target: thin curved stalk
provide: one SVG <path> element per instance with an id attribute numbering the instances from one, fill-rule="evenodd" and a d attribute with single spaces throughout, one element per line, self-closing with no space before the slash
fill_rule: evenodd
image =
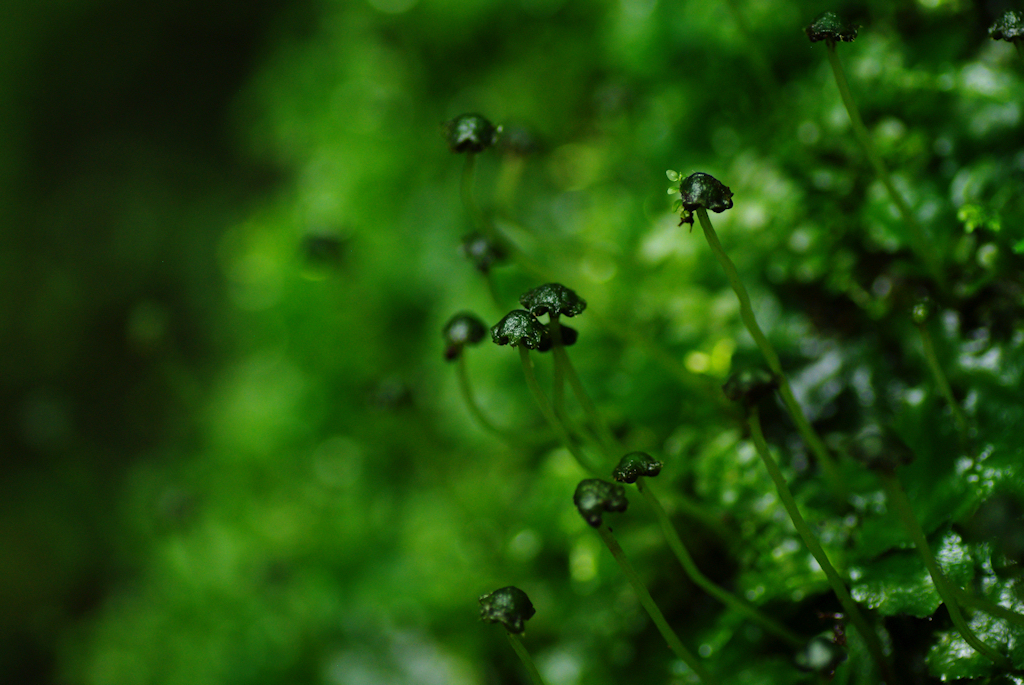
<path id="1" fill-rule="evenodd" d="M 926 322 L 921 322 L 916 324 L 920 333 L 925 358 L 935 382 L 951 410 L 962 441 L 966 442 L 968 438 L 969 426 L 966 416 L 957 402 L 944 372 L 938 360 L 930 333 Z"/>
<path id="2" fill-rule="evenodd" d="M 617 441 L 585 389 L 562 343 L 560 317 L 555 315 L 550 317 L 550 327 L 552 335 L 552 352 L 554 359 L 554 368 L 556 376 L 556 388 L 562 390 L 562 378 L 567 381 L 584 412 L 609 460 L 614 460 L 621 451 Z"/>
<path id="3" fill-rule="evenodd" d="M 545 431 L 543 435 L 534 435 L 524 436 L 523 432 L 507 428 L 500 427 L 487 416 L 476 400 L 469 377 L 468 367 L 464 353 L 459 356 L 457 363 L 457 377 L 461 395 L 471 415 L 480 426 L 489 432 L 507 442 L 513 447 L 521 445 L 525 437 L 534 443 L 542 443 L 551 439 L 551 434 Z"/>
<path id="4" fill-rule="evenodd" d="M 580 465 L 589 473 L 596 477 L 601 477 L 600 472 L 592 465 L 572 439 L 568 430 L 563 421 L 556 415 L 547 398 L 541 389 L 537 380 L 532 359 L 529 354 L 529 350 L 524 346 L 518 347 L 526 381 L 544 417 L 559 438 Z"/>
<path id="5" fill-rule="evenodd" d="M 527 671 L 533 685 L 545 685 L 534 662 L 522 642 L 521 638 L 517 635 L 510 632 L 506 632 L 508 640 L 512 648 L 519 657 Z"/>
<path id="6" fill-rule="evenodd" d="M 504 439 L 508 439 L 513 435 L 510 431 L 500 428 L 487 417 L 476 401 L 470 382 L 464 354 L 460 354 L 457 361 L 459 388 L 465 404 L 473 417 L 483 428 L 495 435 Z"/>
<path id="7" fill-rule="evenodd" d="M 770 369 L 778 377 L 779 393 L 803 440 L 815 455 L 832 489 L 842 501 L 846 501 L 846 490 L 839 475 L 836 463 L 824 444 L 807 419 L 792 392 L 788 379 L 783 370 L 777 353 L 762 331 L 756 320 L 748 293 L 740 278 L 735 266 L 724 251 L 705 209 L 700 207 L 697 214 L 708 243 L 723 269 L 739 301 L 741 318 L 764 357 Z"/>
<path id="8" fill-rule="evenodd" d="M 799 535 L 825 575 L 838 600 L 849 618 L 862 637 L 885 682 L 891 685 L 896 683 L 891 667 L 885 657 L 879 638 L 868 622 L 851 596 L 845 583 L 829 560 L 800 511 L 779 466 L 771 455 L 760 425 L 758 409 L 755 405 L 750 410 L 748 422 L 755 447 L 775 485 L 780 498 Z"/>
<path id="9" fill-rule="evenodd" d="M 970 628 L 961 611 L 956 593 L 952 589 L 952 585 L 940 568 L 898 477 L 894 472 L 879 471 L 879 474 L 888 496 L 888 500 L 895 510 L 898 517 L 910 536 L 930 575 L 955 627 L 969 645 L 1001 668 L 1013 669 L 1012 661 L 989 645 L 983 642 Z"/>
<path id="10" fill-rule="evenodd" d="M 850 118 L 855 136 L 877 177 L 882 183 L 905 223 L 910 230 L 918 252 L 937 283 L 945 288 L 945 279 L 940 258 L 927 234 L 918 222 L 906 202 L 897 190 L 884 163 L 873 147 L 869 133 L 864 125 L 852 96 L 834 41 L 826 41 L 827 54 L 841 98 Z"/>
<path id="11" fill-rule="evenodd" d="M 466 155 L 466 160 L 460 182 L 460 194 L 462 203 L 475 225 L 492 241 L 497 240 L 493 227 L 484 217 L 483 213 L 475 199 L 474 192 L 476 154 L 469 151 Z"/>
<path id="12" fill-rule="evenodd" d="M 993 616 L 1013 623 L 1019 627 L 1024 628 L 1024 615 L 986 599 L 975 595 L 968 591 L 955 585 L 951 584 L 951 588 L 954 594 L 961 605 L 971 607 L 989 614 Z"/>
<path id="13" fill-rule="evenodd" d="M 636 593 L 640 602 L 674 654 L 691 668 L 702 682 L 712 685 L 717 682 L 703 666 L 695 655 L 688 650 L 666 620 L 641 579 L 626 557 L 610 529 L 605 524 L 597 527 L 598 532 L 607 546 Z"/>
<path id="14" fill-rule="evenodd" d="M 550 330 L 554 360 L 553 369 L 553 375 L 552 404 L 555 414 L 565 421 L 566 419 L 564 403 L 565 367 L 558 354 L 563 348 L 561 329 L 558 315 L 552 314 L 550 318 Z"/>
<path id="15" fill-rule="evenodd" d="M 483 275 L 487 285 L 489 293 L 493 302 L 498 310 L 504 310 L 504 307 L 494 279 L 493 273 L 488 269 Z"/>
<path id="16" fill-rule="evenodd" d="M 532 260 L 516 245 L 499 232 L 495 225 L 484 213 L 476 201 L 474 191 L 475 177 L 476 153 L 467 153 L 460 184 L 460 194 L 462 203 L 473 223 L 486 237 L 500 247 L 524 270 L 542 279 L 546 271 Z M 493 284 L 488 274 L 489 285 L 492 289 L 492 296 L 501 307 Z"/>
<path id="17" fill-rule="evenodd" d="M 765 615 L 752 605 L 714 583 L 699 570 L 646 478 L 640 477 L 635 485 L 653 509 L 669 546 L 686 573 L 695 584 L 727 607 L 741 614 L 770 633 L 780 638 L 796 648 L 803 647 L 806 641 L 782 625 Z"/>

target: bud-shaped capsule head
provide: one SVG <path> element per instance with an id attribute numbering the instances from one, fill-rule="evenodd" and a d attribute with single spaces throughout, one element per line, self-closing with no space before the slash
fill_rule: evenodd
<path id="1" fill-rule="evenodd" d="M 653 477 L 659 475 L 664 463 L 656 460 L 649 454 L 637 451 L 624 455 L 613 471 L 614 480 L 625 483 L 634 483 L 640 477 Z"/>
<path id="2" fill-rule="evenodd" d="M 1002 40 L 1016 43 L 1020 41 L 1024 41 L 1024 13 L 1017 11 L 1006 11 L 989 29 L 989 37 L 994 40 Z"/>
<path id="3" fill-rule="evenodd" d="M 848 450 L 851 456 L 865 464 L 869 469 L 891 473 L 894 473 L 897 467 L 911 463 L 914 459 L 914 454 L 902 439 L 890 427 L 872 424 L 859 431 L 848 443 Z"/>
<path id="4" fill-rule="evenodd" d="M 599 527 L 602 522 L 602 516 L 604 512 L 622 512 L 626 510 L 628 505 L 624 488 L 620 485 L 597 479 L 587 479 L 580 482 L 574 494 L 573 500 L 580 514 L 591 527 Z"/>
<path id="5" fill-rule="evenodd" d="M 578 332 L 576 329 L 561 323 L 560 328 L 562 343 L 563 347 L 573 346 L 578 339 Z M 545 326 L 543 335 L 540 346 L 536 349 L 540 352 L 547 352 L 553 349 L 553 339 L 549 328 Z"/>
<path id="6" fill-rule="evenodd" d="M 521 634 L 524 630 L 524 623 L 535 614 L 535 609 L 525 592 L 513 586 L 507 586 L 479 598 L 481 619 L 494 623 L 501 623 L 511 633 Z"/>
<path id="7" fill-rule="evenodd" d="M 510 345 L 514 347 L 522 346 L 528 349 L 540 350 L 544 339 L 548 334 L 546 327 L 528 312 L 524 310 L 513 310 L 491 328 L 492 341 L 498 345 Z"/>
<path id="8" fill-rule="evenodd" d="M 451 151 L 457 153 L 480 153 L 496 142 L 499 129 L 488 120 L 479 114 L 463 114 L 450 120 L 443 125 L 444 135 Z"/>
<path id="9" fill-rule="evenodd" d="M 809 25 L 804 29 L 811 43 L 823 41 L 833 44 L 837 42 L 851 42 L 856 39 L 860 26 L 844 22 L 835 12 L 827 11 L 821 14 Z"/>
<path id="10" fill-rule="evenodd" d="M 700 208 L 720 213 L 733 207 L 733 194 L 730 189 L 712 176 L 702 172 L 696 172 L 683 179 L 679 187 L 683 212 L 680 224 L 685 223 L 693 224 L 692 212 Z"/>
<path id="11" fill-rule="evenodd" d="M 772 374 L 761 368 L 754 368 L 739 371 L 733 374 L 722 387 L 724 394 L 730 401 L 741 402 L 748 407 L 754 405 L 778 388 L 778 379 Z"/>
<path id="12" fill-rule="evenodd" d="M 460 312 L 452 317 L 445 325 L 442 331 L 446 344 L 445 356 L 447 360 L 452 361 L 458 358 L 466 345 L 474 345 L 480 342 L 485 336 L 487 329 L 484 323 L 472 313 L 466 312 Z"/>
<path id="13" fill-rule="evenodd" d="M 935 302 L 930 298 L 926 296 L 920 298 L 913 306 L 911 312 L 913 321 L 917 324 L 924 324 L 930 319 L 935 309 Z"/>
<path id="14" fill-rule="evenodd" d="M 520 304 L 536 317 L 544 315 L 573 317 L 583 312 L 587 305 L 586 301 L 579 297 L 576 292 L 558 283 L 549 283 L 537 287 L 525 293 L 519 298 Z"/>
<path id="15" fill-rule="evenodd" d="M 478 271 L 485 274 L 489 272 L 492 266 L 505 260 L 506 254 L 502 246 L 482 233 L 474 232 L 463 237 L 461 244 L 461 249 L 466 258 L 471 262 Z"/>

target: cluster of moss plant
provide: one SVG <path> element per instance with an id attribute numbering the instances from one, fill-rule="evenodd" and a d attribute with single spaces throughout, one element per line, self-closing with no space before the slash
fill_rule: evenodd
<path id="1" fill-rule="evenodd" d="M 723 246 L 708 214 L 730 211 L 739 199 L 731 188 L 709 174 L 668 172 L 681 225 L 698 223 L 739 304 L 739 318 L 768 368 L 754 366 L 735 371 L 721 387 L 720 398 L 735 402 L 742 440 L 749 440 L 788 520 L 841 613 L 817 612 L 836 621 L 830 633 L 814 635 L 806 616 L 796 629 L 707 575 L 688 548 L 672 513 L 650 483 L 667 465 L 646 451 L 627 451 L 623 446 L 639 439 L 634 435 L 611 432 L 565 350 L 579 340 L 579 333 L 561 321 L 581 314 L 588 305 L 575 291 L 553 281 L 533 288 L 519 297 L 522 308 L 509 312 L 489 329 L 495 345 L 517 347 L 526 383 L 548 425 L 590 478 L 579 482 L 572 499 L 584 522 L 598 532 L 650 619 L 678 660 L 701 682 L 730 682 L 727 664 L 711 662 L 691 651 L 655 600 L 603 517 L 628 510 L 624 486 L 604 480 L 607 464 L 619 459 L 610 476 L 618 483 L 633 484 L 646 501 L 666 545 L 691 583 L 741 620 L 759 628 L 788 651 L 793 668 L 810 670 L 826 681 L 842 671 L 842 682 L 852 682 L 854 671 L 862 674 L 857 682 L 903 683 L 909 672 L 881 614 L 874 612 L 863 590 L 852 591 L 863 573 L 823 533 L 837 521 L 866 521 L 865 498 L 880 496 L 916 551 L 958 637 L 969 652 L 987 660 L 988 674 L 1016 674 L 1022 659 L 1013 651 L 1017 633 L 997 643 L 980 635 L 968 612 L 982 612 L 1014 631 L 1024 627 L 1024 617 L 1008 601 L 994 601 L 975 588 L 959 586 L 943 568 L 897 473 L 914 455 L 892 430 L 871 426 L 858 432 L 849 424 L 826 440 L 797 396 L 791 374 L 761 324 L 739 270 Z M 811 43 L 824 42 L 834 78 L 860 150 L 901 218 L 918 267 L 913 277 L 949 301 L 951 269 L 942 243 L 922 223 L 894 182 L 861 117 L 836 48 L 857 39 L 859 28 L 826 11 L 804 29 Z M 488 147 L 499 130 L 475 114 L 450 121 L 445 128 L 453 151 L 468 151 L 462 199 L 482 231 L 472 237 L 476 268 L 486 273 L 500 253 L 527 274 L 536 275 L 536 268 L 498 236 L 476 207 L 471 192 L 472 156 Z M 912 321 L 931 380 L 953 419 L 964 454 L 977 461 L 976 434 L 936 351 L 929 324 L 934 302 L 922 298 L 912 310 Z M 771 413 L 773 422 L 787 415 L 803 448 L 813 457 L 799 481 L 788 475 L 782 457 L 792 445 L 770 447 L 761 412 L 772 403 L 786 414 Z M 505 587 L 507 598 L 482 597 L 484 618 L 504 622 L 511 636 L 522 631 L 522 613 L 510 624 L 498 609 L 511 602 L 534 609 L 522 593 Z M 450 359 L 460 358 L 462 346 L 448 330 L 476 341 L 483 337 L 482 323 L 455 319 L 446 328 Z M 991 38 L 1012 41 L 1020 51 L 1020 14 L 1009 12 L 990 31 Z M 543 389 L 531 352 L 552 352 L 550 394 Z M 697 503 L 694 517 L 708 530 L 726 529 L 720 518 Z M 479 413 L 463 376 L 460 383 L 473 414 L 486 426 L 491 423 Z M 536 683 L 541 679 L 518 640 L 513 644 Z M 671 353 L 649 341 L 644 350 L 673 364 Z M 577 419 L 566 403 L 566 385 L 578 403 L 583 419 Z M 666 499 L 682 510 L 690 495 L 677 490 Z M 846 622 L 851 625 L 854 647 L 847 646 Z M 621 340 L 635 343 L 641 338 L 620 332 Z M 760 71 L 770 73 L 763 54 L 759 55 Z M 846 666 L 848 653 L 860 658 L 854 665 Z M 678 489 L 678 479 L 666 488 Z M 829 492 L 827 504 L 819 495 Z"/>

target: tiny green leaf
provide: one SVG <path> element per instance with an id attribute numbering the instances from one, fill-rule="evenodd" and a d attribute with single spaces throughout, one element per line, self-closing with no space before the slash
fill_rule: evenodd
<path id="1" fill-rule="evenodd" d="M 856 39 L 860 26 L 844 22 L 835 12 L 827 11 L 820 14 L 810 25 L 805 28 L 805 32 L 812 43 L 824 40 L 831 43 L 840 42 L 851 42 Z"/>
<path id="2" fill-rule="evenodd" d="M 536 317 L 544 315 L 573 317 L 583 312 L 587 305 L 586 301 L 579 297 L 576 292 L 558 283 L 549 283 L 537 287 L 525 293 L 519 298 L 520 304 Z"/>
<path id="3" fill-rule="evenodd" d="M 525 592 L 513 586 L 507 586 L 494 591 L 479 598 L 481 619 L 494 623 L 501 623 L 511 633 L 522 634 L 525 628 L 524 623 L 536 613 L 534 607 Z"/>
<path id="4" fill-rule="evenodd" d="M 862 569 L 852 569 L 851 593 L 854 599 L 884 616 L 907 614 L 920 618 L 932 615 L 942 601 L 930 575 L 919 555 L 911 550 L 897 550 Z"/>
<path id="5" fill-rule="evenodd" d="M 697 172 L 685 178 L 681 183 L 679 188 L 682 206 L 684 211 L 680 224 L 685 223 L 693 224 L 692 212 L 699 208 L 703 208 L 716 213 L 720 213 L 733 207 L 733 194 L 730 189 L 712 176 L 702 172 Z"/>
<path id="6" fill-rule="evenodd" d="M 580 482 L 575 491 L 573 500 L 580 514 L 589 525 L 596 528 L 601 525 L 603 512 L 622 512 L 627 509 L 628 503 L 625 494 L 625 489 L 620 485 L 599 479 L 587 479 Z"/>
<path id="7" fill-rule="evenodd" d="M 670 182 L 676 183 L 679 182 L 682 177 L 679 173 L 673 170 L 667 170 L 666 175 Z M 669 192 L 674 192 L 673 190 Z"/>
<path id="8" fill-rule="evenodd" d="M 458 358 L 465 346 L 478 344 L 485 336 L 487 329 L 485 324 L 475 314 L 468 312 L 460 312 L 453 316 L 445 325 L 441 331 L 446 343 L 445 356 L 447 360 L 452 361 Z"/>
<path id="9" fill-rule="evenodd" d="M 527 311 L 523 310 L 513 310 L 490 329 L 493 342 L 498 345 L 524 346 L 528 349 L 540 350 L 544 343 L 544 338 L 548 333 L 546 327 Z"/>
<path id="10" fill-rule="evenodd" d="M 772 374 L 761 368 L 753 368 L 739 371 L 733 374 L 722 387 L 723 392 L 730 401 L 741 402 L 748 407 L 758 403 L 762 399 L 770 394 L 778 388 L 778 379 Z"/>
<path id="11" fill-rule="evenodd" d="M 500 129 L 494 126 L 490 121 L 478 114 L 464 114 L 454 118 L 443 124 L 443 132 L 450 149 L 455 153 L 480 153 L 495 143 Z"/>
<path id="12" fill-rule="evenodd" d="M 994 40 L 1002 40 L 1010 42 L 1015 42 L 1024 40 L 1024 13 L 1010 10 L 1004 13 L 989 29 L 989 37 Z"/>
<path id="13" fill-rule="evenodd" d="M 625 483 L 634 483 L 640 477 L 654 477 L 658 475 L 663 467 L 663 463 L 656 460 L 649 454 L 637 451 L 624 455 L 613 471 L 614 480 Z"/>

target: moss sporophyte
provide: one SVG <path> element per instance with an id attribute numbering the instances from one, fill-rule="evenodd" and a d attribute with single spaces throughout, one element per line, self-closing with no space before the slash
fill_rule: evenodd
<path id="1" fill-rule="evenodd" d="M 582 313 L 587 307 L 587 302 L 573 290 L 559 283 L 548 283 L 530 290 L 520 296 L 520 304 L 537 317 L 547 315 L 549 320 L 547 328 L 550 334 L 554 362 L 552 394 L 552 408 L 559 420 L 566 424 L 567 429 L 573 434 L 569 418 L 565 411 L 564 394 L 564 383 L 568 383 L 583 410 L 592 429 L 595 433 L 607 458 L 611 460 L 618 451 L 612 434 L 583 385 L 564 347 L 573 344 L 577 333 L 561 322 L 561 317 L 574 317 Z"/>
<path id="2" fill-rule="evenodd" d="M 450 318 L 441 331 L 445 344 L 444 356 L 447 361 L 456 363 L 459 388 L 464 402 L 475 420 L 486 430 L 512 444 L 521 444 L 522 436 L 520 432 L 501 428 L 486 416 L 477 401 L 472 389 L 469 372 L 464 351 L 466 347 L 478 345 L 485 337 L 488 329 L 482 320 L 471 312 L 460 312 Z"/>
<path id="3" fill-rule="evenodd" d="M 696 656 L 685 647 L 654 601 L 642 580 L 625 555 L 610 528 L 603 524 L 603 514 L 610 512 L 624 512 L 628 506 L 624 488 L 620 485 L 597 479 L 586 479 L 579 483 L 572 499 L 584 521 L 597 531 L 633 588 L 640 602 L 674 654 L 689 667 L 704 684 L 717 682 Z"/>
<path id="4" fill-rule="evenodd" d="M 528 386 L 542 414 L 549 425 L 580 465 L 591 474 L 599 474 L 574 441 L 570 431 L 562 417 L 556 412 L 540 387 L 529 350 L 541 351 L 552 349 L 552 338 L 547 327 L 526 310 L 513 310 L 491 328 L 492 341 L 497 345 L 514 347 L 519 350 L 521 363 Z M 565 336 L 575 341 L 576 335 Z"/>
<path id="5" fill-rule="evenodd" d="M 645 452 L 636 451 L 624 455 L 613 471 L 613 478 L 619 482 L 635 484 L 654 512 L 668 544 L 685 572 L 696 585 L 727 607 L 737 612 L 795 648 L 804 646 L 804 640 L 784 626 L 766 615 L 734 594 L 714 583 L 700 571 L 658 498 L 653 491 L 647 479 L 659 476 L 664 464 Z"/>
<path id="6" fill-rule="evenodd" d="M 1014 45 L 1020 55 L 1024 58 L 1024 12 L 1009 10 L 990 26 L 988 31 L 990 39 L 1007 41 Z"/>
<path id="7" fill-rule="evenodd" d="M 946 402 L 952 414 L 957 427 L 962 445 L 966 446 L 970 437 L 970 427 L 966 415 L 955 397 L 946 375 L 938 358 L 929 328 L 929 321 L 935 308 L 934 302 L 928 297 L 920 298 L 911 311 L 911 317 L 919 332 L 925 359 L 935 383 Z"/>
<path id="8" fill-rule="evenodd" d="M 497 140 L 500 129 L 483 116 L 473 113 L 460 115 L 446 122 L 443 126 L 445 137 L 451 151 L 455 153 L 480 153 L 493 145 Z"/>
<path id="9" fill-rule="evenodd" d="M 924 262 L 927 269 L 939 288 L 945 289 L 945 275 L 940 251 L 936 249 L 934 242 L 918 221 L 908 203 L 895 187 L 888 169 L 875 149 L 868 131 L 864 124 L 851 92 L 844 69 L 836 48 L 839 42 L 852 42 L 857 38 L 859 27 L 846 22 L 833 12 L 824 12 L 804 29 L 811 43 L 825 42 L 828 59 L 842 100 L 851 122 L 854 134 L 863 152 L 903 220 L 910 234 L 914 250 Z"/>
<path id="10" fill-rule="evenodd" d="M 776 351 L 762 331 L 755 317 L 749 295 L 739 276 L 737 269 L 723 248 L 708 215 L 708 210 L 720 213 L 733 207 L 733 194 L 731 189 L 709 174 L 697 172 L 681 180 L 679 188 L 681 215 L 680 225 L 693 222 L 693 214 L 697 216 L 707 241 L 731 285 L 739 302 L 741 320 L 756 343 L 771 371 L 778 380 L 780 395 L 802 438 L 814 455 L 837 497 L 845 500 L 845 488 L 840 478 L 833 458 L 803 412 L 793 393 Z M 666 175 L 673 181 L 680 179 L 680 173 L 669 170 Z"/>
<path id="11" fill-rule="evenodd" d="M 522 642 L 520 636 L 525 630 L 525 622 L 534 616 L 536 612 L 534 606 L 525 592 L 515 586 L 507 586 L 494 591 L 479 598 L 481 620 L 493 623 L 500 623 L 505 627 L 510 644 L 524 665 L 534 685 L 544 685 L 539 672 Z"/>
<path id="12" fill-rule="evenodd" d="M 786 511 L 798 534 L 824 574 L 837 599 L 861 636 L 884 681 L 888 683 L 895 683 L 892 668 L 884 652 L 876 630 L 868 621 L 852 597 L 846 584 L 829 559 L 811 527 L 804 518 L 781 470 L 770 451 L 761 428 L 757 402 L 746 405 L 748 429 L 756 450 L 766 468 Z"/>
<path id="13" fill-rule="evenodd" d="M 914 544 L 955 627 L 968 645 L 1003 669 L 1012 669 L 1013 665 L 1008 657 L 980 639 L 971 628 L 961 610 L 961 604 L 969 604 L 970 593 L 957 586 L 944 574 L 939 565 L 897 473 L 899 467 L 907 465 L 914 460 L 914 453 L 891 427 L 873 424 L 864 428 L 849 442 L 848 449 L 851 455 L 876 473 L 882 482 L 887 496 L 887 503 L 895 513 Z M 1018 626 L 1024 619 L 1018 613 Z"/>

